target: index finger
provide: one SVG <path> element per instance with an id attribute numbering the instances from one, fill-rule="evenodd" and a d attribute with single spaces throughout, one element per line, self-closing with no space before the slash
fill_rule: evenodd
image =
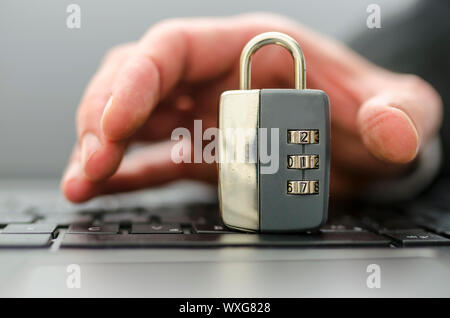
<path id="1" fill-rule="evenodd" d="M 191 19 L 176 19 L 161 23 L 153 27 L 140 41 L 137 48 L 118 75 L 112 89 L 112 101 L 104 111 L 102 119 L 102 129 L 106 137 L 113 141 L 120 141 L 128 138 L 141 126 L 145 123 L 151 112 L 161 99 L 180 81 L 189 82 L 205 81 L 220 76 L 237 64 L 242 49 L 247 41 L 256 34 L 268 31 L 279 31 L 287 33 L 298 39 L 300 37 L 305 48 L 305 54 L 310 54 L 312 62 L 317 65 L 329 63 L 325 69 L 338 69 L 344 77 L 366 70 L 368 64 L 333 42 L 307 30 L 299 31 L 299 26 L 289 20 L 275 15 L 261 14 L 254 14 L 227 18 Z M 264 76 L 286 70 L 278 61 L 265 65 Z M 337 67 L 330 67 L 330 63 Z"/>

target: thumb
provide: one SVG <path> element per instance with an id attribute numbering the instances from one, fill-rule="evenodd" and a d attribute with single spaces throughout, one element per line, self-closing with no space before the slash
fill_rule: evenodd
<path id="1" fill-rule="evenodd" d="M 427 83 L 418 77 L 411 75 L 396 75 L 393 81 L 383 81 L 377 94 L 368 98 L 362 105 L 358 112 L 357 122 L 360 134 L 365 145 L 372 154 L 383 161 L 394 163 L 408 163 L 415 158 L 423 143 L 427 142 L 439 129 L 442 118 L 442 102 L 436 91 Z"/>

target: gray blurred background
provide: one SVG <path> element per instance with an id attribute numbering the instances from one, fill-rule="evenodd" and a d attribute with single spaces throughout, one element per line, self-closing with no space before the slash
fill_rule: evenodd
<path id="1" fill-rule="evenodd" d="M 370 1 L 356 0 L 312 0 L 308 1 L 292 0 L 229 0 L 225 1 L 197 0 L 151 0 L 147 1 L 137 0 L 120 1 L 116 0 L 50 0 L 46 1 L 22 0 L 0 0 L 0 178 L 52 178 L 60 176 L 75 140 L 74 115 L 85 86 L 95 71 L 105 51 L 116 44 L 138 39 L 149 26 L 162 19 L 179 16 L 228 15 L 252 11 L 270 11 L 284 14 L 333 37 L 347 41 L 362 31 L 367 31 L 366 21 L 368 14 L 365 10 L 370 3 L 377 3 L 381 8 L 381 24 L 389 16 L 404 12 L 414 5 L 414 0 L 391 1 L 387 0 Z M 81 6 L 81 29 L 70 29 L 66 27 L 67 5 L 75 3 Z"/>

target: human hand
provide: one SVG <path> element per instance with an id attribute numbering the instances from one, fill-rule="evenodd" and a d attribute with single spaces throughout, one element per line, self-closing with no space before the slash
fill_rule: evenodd
<path id="1" fill-rule="evenodd" d="M 442 107 L 440 98 L 431 86 L 416 76 L 396 74 L 373 65 L 341 44 L 316 33 L 284 17 L 267 14 L 249 14 L 226 18 L 175 19 L 162 22 L 150 28 L 139 42 L 120 46 L 109 52 L 86 90 L 77 114 L 77 131 L 78 139 L 61 184 L 65 197 L 74 202 L 81 202 L 102 194 L 127 191 L 154 186 L 181 178 L 215 181 L 217 177 L 215 164 L 176 164 L 170 159 L 173 143 L 169 138 L 174 128 L 183 127 L 193 130 L 194 119 L 202 119 L 203 129 L 217 126 L 217 107 L 220 94 L 224 91 L 238 88 L 239 59 L 242 48 L 255 35 L 269 31 L 283 32 L 296 39 L 304 51 L 307 67 L 307 87 L 320 89 L 326 92 L 330 99 L 332 137 L 331 194 L 347 195 L 376 179 L 401 175 L 416 157 L 419 149 L 436 134 L 441 122 Z M 269 46 L 259 50 L 252 60 L 252 83 L 254 88 L 293 88 L 293 63 L 288 52 L 276 46 Z M 145 148 L 125 156 L 126 148 L 136 142 L 149 143 Z"/>

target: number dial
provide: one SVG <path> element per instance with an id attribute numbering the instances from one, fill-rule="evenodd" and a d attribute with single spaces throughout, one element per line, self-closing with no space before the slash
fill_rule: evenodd
<path id="1" fill-rule="evenodd" d="M 317 130 L 288 130 L 288 143 L 293 144 L 315 144 L 319 143 L 319 131 Z"/>
<path id="2" fill-rule="evenodd" d="M 312 194 L 318 194 L 319 192 L 319 181 L 313 180 L 304 180 L 300 181 L 288 181 L 287 184 L 287 194 L 305 195 Z"/>
<path id="3" fill-rule="evenodd" d="M 319 156 L 317 155 L 289 155 L 287 158 L 287 167 L 290 169 L 318 169 L 319 167 Z"/>

